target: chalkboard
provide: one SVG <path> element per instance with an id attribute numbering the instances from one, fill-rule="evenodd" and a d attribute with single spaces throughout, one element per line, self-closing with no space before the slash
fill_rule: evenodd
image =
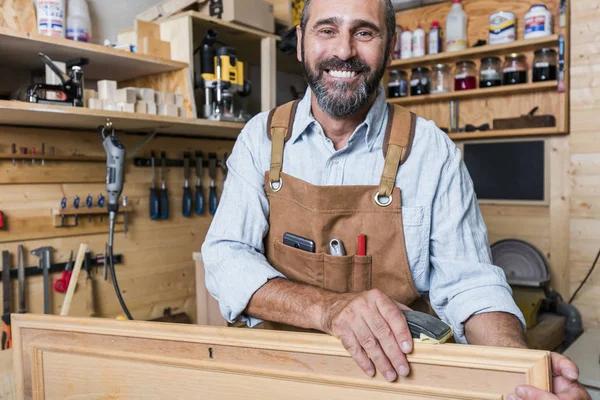
<path id="1" fill-rule="evenodd" d="M 545 143 L 542 139 L 535 141 L 498 142 L 484 143 L 465 143 L 463 149 L 464 161 L 473 181 L 476 194 L 478 199 L 500 200 L 545 201 Z"/>

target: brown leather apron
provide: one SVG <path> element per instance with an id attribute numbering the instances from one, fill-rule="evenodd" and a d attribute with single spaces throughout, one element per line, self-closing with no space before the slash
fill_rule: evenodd
<path id="1" fill-rule="evenodd" d="M 271 264 L 291 280 L 316 286 L 339 293 L 356 292 L 377 288 L 395 300 L 408 306 L 420 297 L 412 278 L 405 245 L 402 217 L 401 190 L 394 185 L 398 169 L 408 158 L 415 131 L 416 116 L 401 107 L 388 105 L 388 120 L 383 147 L 385 165 L 379 186 L 316 186 L 281 172 L 285 142 L 291 137 L 297 102 L 293 102 L 272 110 L 267 125 L 267 133 L 272 143 L 271 169 L 265 173 L 265 188 L 270 205 L 269 230 L 265 244 L 266 257 Z M 311 253 L 283 244 L 283 236 L 286 231 L 315 241 L 316 253 Z M 332 238 L 340 238 L 346 250 L 346 256 L 334 256 L 329 254 L 329 243 Z M 367 256 L 357 256 L 357 236 L 364 233 L 367 238 Z M 264 329 L 285 329 L 281 324 L 265 323 Z"/>

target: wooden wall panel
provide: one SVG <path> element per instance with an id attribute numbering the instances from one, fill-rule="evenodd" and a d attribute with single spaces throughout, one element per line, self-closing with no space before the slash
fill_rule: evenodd
<path id="1" fill-rule="evenodd" d="M 577 288 L 589 270 L 600 247 L 600 131 L 598 123 L 600 112 L 600 45 L 598 41 L 600 34 L 600 27 L 596 22 L 600 17 L 600 9 L 596 0 L 577 0 L 572 3 L 572 15 L 571 104 L 571 133 L 569 137 L 571 148 L 572 197 L 570 202 L 571 216 L 570 230 L 571 236 L 569 259 L 571 270 L 570 286 L 572 292 Z M 585 327 L 600 325 L 600 272 L 598 266 L 580 292 L 574 303 L 582 313 Z"/>
<path id="2" fill-rule="evenodd" d="M 181 217 L 181 195 L 184 181 L 182 168 L 168 168 L 167 177 L 170 199 L 170 219 L 166 221 L 151 221 L 148 216 L 148 191 L 151 179 L 151 168 L 134 168 L 131 164 L 127 166 L 124 193 L 135 210 L 128 215 L 128 238 L 121 231 L 115 235 L 115 253 L 124 255 L 124 264 L 116 265 L 117 275 L 124 298 L 135 319 L 148 319 L 162 316 L 164 309 L 170 307 L 175 312 L 186 311 L 194 321 L 196 314 L 193 252 L 198 252 L 212 218 L 207 212 L 204 216 L 187 218 Z M 96 216 L 96 234 L 86 234 L 87 217 L 80 217 L 81 227 L 71 228 L 66 235 L 61 229 L 51 227 L 51 219 L 44 220 L 53 208 L 59 208 L 62 195 L 68 196 L 70 206 L 75 195 L 80 195 L 83 208 L 88 193 L 95 198 L 105 191 L 104 177 L 105 163 L 64 163 L 66 168 L 62 174 L 66 181 L 74 169 L 79 174 L 98 174 L 103 178 L 97 183 L 44 183 L 44 174 L 37 173 L 52 171 L 56 166 L 48 162 L 43 167 L 37 162 L 35 166 L 19 166 L 35 184 L 0 184 L 0 208 L 8 222 L 22 220 L 37 221 L 43 228 L 36 239 L 24 241 L 11 239 L 11 231 L 0 231 L 0 249 L 12 252 L 15 269 L 17 245 L 23 244 L 27 252 L 40 246 L 51 246 L 56 249 L 52 257 L 52 262 L 67 262 L 70 250 L 76 251 L 82 241 L 88 242 L 93 255 L 103 253 L 108 231 L 107 218 L 101 224 Z M 45 141 L 46 153 L 54 145 L 56 155 L 76 154 L 94 156 L 104 156 L 99 135 L 94 132 L 0 127 L 0 153 L 9 152 L 11 143 L 30 148 L 34 146 L 39 150 Z M 226 152 L 231 153 L 233 141 L 203 140 L 190 138 L 156 137 L 135 156 L 149 157 L 151 149 L 159 153 L 164 150 L 169 158 L 181 158 L 184 151 L 217 152 L 220 157 Z M 114 318 L 122 313 L 111 280 L 104 282 L 100 266 L 98 275 L 93 274 L 96 316 Z M 43 313 L 42 277 L 27 278 L 28 295 L 27 300 L 29 312 Z M 118 134 L 128 150 L 133 149 L 143 136 Z M 79 289 L 72 308 L 73 315 L 87 315 Z M 58 313 L 64 296 L 53 292 L 51 304 L 53 312 Z M 26 253 L 24 258 L 27 266 L 37 265 L 38 259 Z M 0 171 L 13 166 L 11 160 L 0 160 Z M 203 183 L 206 197 L 208 194 L 208 171 L 205 167 Z M 222 185 L 222 175 L 219 169 L 216 183 L 220 196 Z M 13 310 L 16 311 L 16 281 L 13 285 Z M 85 284 L 86 274 L 82 272 L 79 284 Z M 161 171 L 157 168 L 157 180 Z M 55 274 L 52 281 L 61 275 Z M 195 185 L 195 176 L 191 183 Z"/>

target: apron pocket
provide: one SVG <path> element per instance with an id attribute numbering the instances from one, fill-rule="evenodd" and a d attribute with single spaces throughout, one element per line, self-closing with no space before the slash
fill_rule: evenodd
<path id="1" fill-rule="evenodd" d="M 295 281 L 321 287 L 323 286 L 324 253 L 312 253 L 288 246 L 279 241 L 275 241 L 273 258 L 271 262 L 273 266 L 289 279 Z"/>
<path id="2" fill-rule="evenodd" d="M 371 256 L 335 256 L 324 254 L 324 269 L 323 286 L 325 289 L 340 293 L 357 292 L 371 289 L 371 272 L 372 260 Z"/>

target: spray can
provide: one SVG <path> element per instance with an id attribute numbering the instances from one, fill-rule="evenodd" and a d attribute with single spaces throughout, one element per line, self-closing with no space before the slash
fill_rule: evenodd
<path id="1" fill-rule="evenodd" d="M 66 0 L 36 0 L 37 10 L 37 18 L 38 32 L 40 35 L 65 38 L 65 16 L 66 12 L 65 3 Z"/>

